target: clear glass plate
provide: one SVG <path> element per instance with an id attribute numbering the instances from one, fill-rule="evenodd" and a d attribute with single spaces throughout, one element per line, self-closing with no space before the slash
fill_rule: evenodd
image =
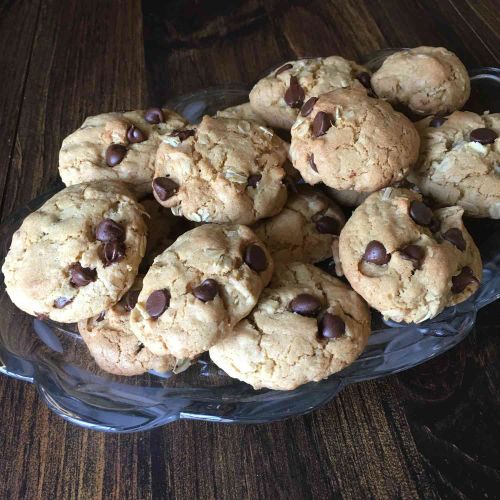
<path id="1" fill-rule="evenodd" d="M 2 275 L 0 283 L 0 372 L 19 379 L 34 383 L 42 398 L 52 410 L 67 420 L 87 428 L 115 432 L 126 432 L 150 429 L 181 418 L 221 422 L 263 423 L 307 413 L 323 405 L 331 399 L 347 384 L 389 375 L 415 366 L 444 352 L 463 340 L 473 327 L 478 310 L 500 297 L 500 221 L 484 220 L 470 220 L 467 224 L 480 247 L 485 265 L 483 282 L 477 293 L 468 301 L 446 310 L 435 319 L 418 325 L 385 324 L 374 312 L 373 331 L 367 347 L 359 359 L 346 369 L 318 383 L 307 384 L 293 391 L 254 390 L 248 385 L 228 377 L 204 356 L 186 371 L 177 375 L 152 373 L 134 377 L 120 377 L 107 374 L 96 366 L 75 327 L 32 318 L 16 308 L 7 296 Z M 216 110 L 248 100 L 248 86 L 235 84 L 205 90 L 173 100 L 169 105 L 192 121 L 197 122 L 203 114 L 213 114 Z M 2 263 L 8 250 L 13 232 L 19 227 L 23 219 L 62 187 L 58 185 L 17 212 L 0 227 L 0 259 Z M 492 68 L 477 71 L 473 75 L 484 75 L 476 81 L 498 79 L 498 70 Z"/>

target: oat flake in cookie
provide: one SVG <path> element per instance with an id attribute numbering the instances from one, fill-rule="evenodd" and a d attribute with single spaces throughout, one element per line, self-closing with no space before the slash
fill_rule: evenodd
<path id="1" fill-rule="evenodd" d="M 230 376 L 252 385 L 255 389 L 266 388 L 280 390 L 291 390 L 308 382 L 321 380 L 351 364 L 360 354 L 367 343 L 370 331 L 370 312 L 364 301 L 348 286 L 312 265 L 297 262 L 278 266 L 270 286 L 264 290 L 257 305 L 249 316 L 238 324 L 232 333 L 210 349 L 210 359 Z"/>
<path id="2" fill-rule="evenodd" d="M 132 190 L 137 194 L 151 192 L 151 181 L 153 177 L 156 151 L 161 137 L 169 135 L 186 126 L 186 121 L 179 115 L 168 109 L 153 108 L 146 110 L 107 113 L 87 118 L 80 128 L 64 139 L 59 156 L 59 173 L 66 186 L 94 180 L 119 180 L 129 183 Z"/>
<path id="3" fill-rule="evenodd" d="M 366 69 L 352 61 L 337 56 L 322 58 L 313 58 L 287 62 L 257 82 L 251 91 L 249 97 L 252 108 L 259 115 L 271 126 L 289 130 L 300 112 L 306 113 L 313 99 L 334 89 L 352 87 L 362 90 L 366 88 L 365 84 L 369 85 L 370 76 Z"/>
<path id="4" fill-rule="evenodd" d="M 276 215 L 286 202 L 287 190 L 284 181 L 285 175 L 284 164 L 287 158 L 287 145 L 271 130 L 252 121 L 205 116 L 193 135 L 172 140 L 164 137 L 157 154 L 153 192 L 159 203 L 172 209 L 173 213 L 197 222 L 207 222 L 251 224 L 262 218 Z"/>
<path id="5" fill-rule="evenodd" d="M 365 92 L 354 89 L 340 89 L 322 95 L 315 104 L 310 114 L 298 117 L 291 131 L 292 138 L 290 152 L 292 162 L 307 183 L 314 184 L 321 182 L 337 190 L 353 189 L 359 192 L 372 192 L 404 178 L 417 159 L 420 140 L 418 133 L 412 123 L 403 115 L 393 110 L 391 106 L 382 100 L 370 97 Z"/>
<path id="6" fill-rule="evenodd" d="M 422 202 L 421 195 L 407 189 L 395 188 L 386 188 L 372 195 L 356 209 L 341 232 L 339 246 L 343 272 L 353 288 L 373 307 L 378 310 L 387 318 L 398 322 L 417 323 L 433 318 L 446 307 L 463 301 L 477 290 L 482 274 L 482 263 L 478 249 L 462 223 L 463 210 L 459 207 L 449 207 L 433 211 Z"/>
<path id="7" fill-rule="evenodd" d="M 13 236 L 11 246 L 2 269 L 8 294 L 15 305 L 31 315 L 42 315 L 59 322 L 68 323 L 98 315 L 101 311 L 114 305 L 131 286 L 137 273 L 138 266 L 144 254 L 146 243 L 146 227 L 143 216 L 143 210 L 122 183 L 110 181 L 100 181 L 95 183 L 83 183 L 63 189 L 25 219 L 19 230 Z"/>
<path id="8" fill-rule="evenodd" d="M 171 354 L 178 358 L 192 358 L 207 350 L 222 337 L 230 332 L 231 328 L 251 311 L 271 277 L 273 270 L 272 258 L 263 244 L 247 226 L 206 224 L 182 234 L 167 250 L 157 257 L 145 277 L 137 304 L 131 314 L 131 328 L 144 345 L 157 355 Z"/>

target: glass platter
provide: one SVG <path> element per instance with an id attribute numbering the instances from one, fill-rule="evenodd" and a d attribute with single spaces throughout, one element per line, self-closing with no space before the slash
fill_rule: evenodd
<path id="1" fill-rule="evenodd" d="M 385 324 L 377 313 L 373 312 L 373 331 L 367 347 L 358 360 L 344 370 L 318 383 L 307 384 L 293 391 L 253 390 L 249 385 L 230 378 L 203 356 L 191 367 L 178 375 L 153 373 L 132 377 L 113 376 L 101 371 L 93 361 L 75 327 L 32 318 L 15 307 L 7 296 L 2 274 L 0 281 L 0 373 L 35 384 L 40 396 L 52 410 L 65 419 L 81 426 L 101 431 L 126 432 L 147 430 L 182 418 L 187 419 L 232 423 L 264 423 L 307 413 L 327 403 L 348 384 L 384 376 L 411 368 L 444 352 L 463 340 L 473 327 L 478 310 L 500 297 L 500 221 L 485 220 L 466 220 L 466 224 L 480 248 L 484 263 L 483 283 L 477 293 L 466 302 L 445 310 L 436 318 L 418 325 Z M 213 114 L 216 110 L 248 101 L 248 86 L 237 84 L 208 89 L 175 99 L 167 104 L 193 122 L 197 122 L 203 114 Z M 473 89 L 471 99 L 465 109 L 499 111 L 500 70 L 493 68 L 481 68 L 470 72 Z M 19 210 L 0 227 L 0 264 L 4 260 L 14 231 L 18 229 L 23 219 L 62 187 L 58 185 Z M 365 64 L 374 70 L 392 50 L 373 54 Z"/>

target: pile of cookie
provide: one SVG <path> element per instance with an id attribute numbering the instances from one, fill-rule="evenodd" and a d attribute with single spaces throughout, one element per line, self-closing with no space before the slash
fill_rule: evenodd
<path id="1" fill-rule="evenodd" d="M 79 332 L 99 366 L 112 374 L 137 375 L 151 370 L 179 372 L 204 352 L 227 374 L 259 388 L 289 390 L 311 381 L 319 381 L 351 364 L 363 350 L 370 336 L 370 306 L 392 321 L 419 323 L 468 298 L 480 285 L 482 265 L 478 249 L 464 226 L 461 216 L 500 218 L 500 114 L 459 112 L 469 98 L 470 82 L 466 69 L 454 54 L 443 48 L 420 47 L 392 54 L 373 75 L 363 66 L 338 56 L 289 61 L 255 84 L 246 103 L 206 116 L 196 126 L 169 109 L 109 113 L 87 118 L 81 127 L 63 141 L 59 159 L 59 173 L 67 187 L 26 218 L 14 237 L 3 267 L 7 292 L 17 307 L 36 317 L 67 323 L 77 322 Z M 281 139 L 274 129 L 290 130 L 291 144 Z M 347 220 L 337 202 L 345 207 L 358 206 Z M 331 273 L 315 265 L 332 258 Z M 404 115 L 411 112 L 421 118 L 416 124 Z"/>

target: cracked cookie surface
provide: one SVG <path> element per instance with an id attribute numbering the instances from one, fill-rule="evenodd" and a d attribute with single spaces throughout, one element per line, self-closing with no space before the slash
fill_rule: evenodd
<path id="1" fill-rule="evenodd" d="M 287 175 L 283 167 L 287 157 L 287 144 L 269 129 L 251 121 L 205 116 L 193 135 L 179 140 L 175 143 L 162 142 L 158 150 L 153 191 L 159 203 L 172 209 L 173 213 L 197 222 L 205 222 L 251 224 L 262 218 L 277 214 L 286 202 L 287 191 L 282 179 Z"/>
<path id="2" fill-rule="evenodd" d="M 310 381 L 319 381 L 344 368 L 353 362 L 365 348 L 370 332 L 370 314 L 367 306 L 360 296 L 342 282 L 310 264 L 291 263 L 278 266 L 270 286 L 264 290 L 257 305 L 250 315 L 236 326 L 232 333 L 210 349 L 210 358 L 230 376 L 252 385 L 255 389 L 266 388 L 281 390 L 291 390 Z M 297 298 L 301 297 L 303 307 L 306 293 L 310 302 L 317 303 L 318 309 L 312 313 L 297 307 Z M 331 338 L 323 336 L 325 317 L 335 318 L 336 325 L 331 331 Z"/>
<path id="3" fill-rule="evenodd" d="M 460 205 L 467 216 L 500 218 L 500 113 L 479 115 L 474 113 L 457 111 L 445 118 L 426 118 L 416 124 L 421 136 L 421 146 L 418 167 L 410 173 L 409 179 L 418 185 L 423 194 L 429 196 L 440 205 Z M 480 135 L 475 138 L 476 131 L 483 130 L 483 134 L 488 134 L 484 129 L 490 130 L 490 138 L 486 135 L 484 140 Z"/>
<path id="4" fill-rule="evenodd" d="M 463 210 L 459 207 L 450 207 L 432 211 L 421 202 L 421 195 L 407 189 L 387 188 L 372 195 L 356 209 L 342 230 L 339 242 L 339 251 L 343 272 L 353 288 L 373 307 L 381 312 L 385 318 L 400 322 L 421 322 L 434 317 L 446 307 L 463 301 L 476 291 L 482 274 L 482 264 L 478 249 L 463 224 L 462 219 Z M 457 284 L 457 277 L 466 268 L 470 269 L 474 278 L 461 289 Z"/>
<path id="5" fill-rule="evenodd" d="M 322 182 L 328 186 L 339 190 L 374 191 L 403 179 L 417 159 L 420 139 L 418 133 L 412 123 L 403 115 L 393 110 L 391 106 L 382 100 L 370 97 L 365 92 L 353 89 L 340 89 L 321 96 L 307 116 L 299 116 L 291 131 L 292 138 L 290 156 L 294 167 L 298 169 L 306 182 L 313 185 Z"/>
<path id="6" fill-rule="evenodd" d="M 253 229 L 266 245 L 276 262 L 285 263 L 296 261 L 314 263 L 322 261 L 332 256 L 332 241 L 337 238 L 345 222 L 345 218 L 341 209 L 323 193 L 318 190 L 305 185 L 297 185 L 297 193 L 290 194 L 282 213 L 260 222 Z"/>
<path id="7" fill-rule="evenodd" d="M 365 88 L 356 77 L 361 74 L 368 74 L 366 69 L 356 63 L 337 56 L 332 57 L 303 59 L 287 62 L 257 82 L 251 91 L 249 97 L 252 108 L 271 126 L 288 130 L 291 128 L 297 117 L 302 104 L 312 97 L 317 97 L 334 89 L 352 87 L 361 89 Z M 293 88 L 295 80 L 300 88 Z M 292 86 L 291 96 L 287 91 Z"/>
<path id="8" fill-rule="evenodd" d="M 153 352 L 159 355 L 171 354 L 178 358 L 192 358 L 208 349 L 225 334 L 254 307 L 263 288 L 269 283 L 273 270 L 272 258 L 263 244 L 247 226 L 206 224 L 181 235 L 167 250 L 157 257 L 144 278 L 143 287 L 136 306 L 131 314 L 131 327 L 136 336 Z"/>
<path id="9" fill-rule="evenodd" d="M 374 73 L 371 80 L 372 85 L 378 97 L 386 99 L 393 105 L 403 105 L 415 113 L 425 115 L 450 113 L 463 107 L 470 95 L 470 81 L 466 68 L 455 54 L 442 47 L 429 47 L 423 46 L 397 52 L 387 57 L 379 70 Z"/>
<path id="10" fill-rule="evenodd" d="M 156 356 L 139 341 L 132 331 L 129 323 L 130 311 L 134 301 L 142 286 L 142 277 L 137 277 L 130 289 L 121 301 L 100 315 L 78 322 L 78 329 L 93 358 L 101 369 L 112 374 L 126 376 L 140 375 L 150 370 L 164 372 L 172 370 L 176 365 L 177 360 L 173 357 L 168 355 L 162 356 Z"/>
<path id="11" fill-rule="evenodd" d="M 46 317 L 59 322 L 70 323 L 96 315 L 115 304 L 133 283 L 146 246 L 146 228 L 141 207 L 122 183 L 110 181 L 100 181 L 95 183 L 84 183 L 66 188 L 52 197 L 40 208 L 26 217 L 19 230 L 14 233 L 10 249 L 2 269 L 5 277 L 6 289 L 14 304 L 31 315 Z"/>
<path id="12" fill-rule="evenodd" d="M 150 117 L 151 110 L 106 113 L 86 118 L 81 127 L 64 139 L 59 155 L 59 173 L 66 186 L 96 180 L 119 180 L 130 184 L 130 188 L 138 195 L 151 191 L 151 183 L 154 172 L 154 162 L 160 138 L 186 126 L 186 120 L 176 113 L 165 108 Z M 157 123 L 149 123 L 146 118 L 151 121 L 162 120 Z"/>

